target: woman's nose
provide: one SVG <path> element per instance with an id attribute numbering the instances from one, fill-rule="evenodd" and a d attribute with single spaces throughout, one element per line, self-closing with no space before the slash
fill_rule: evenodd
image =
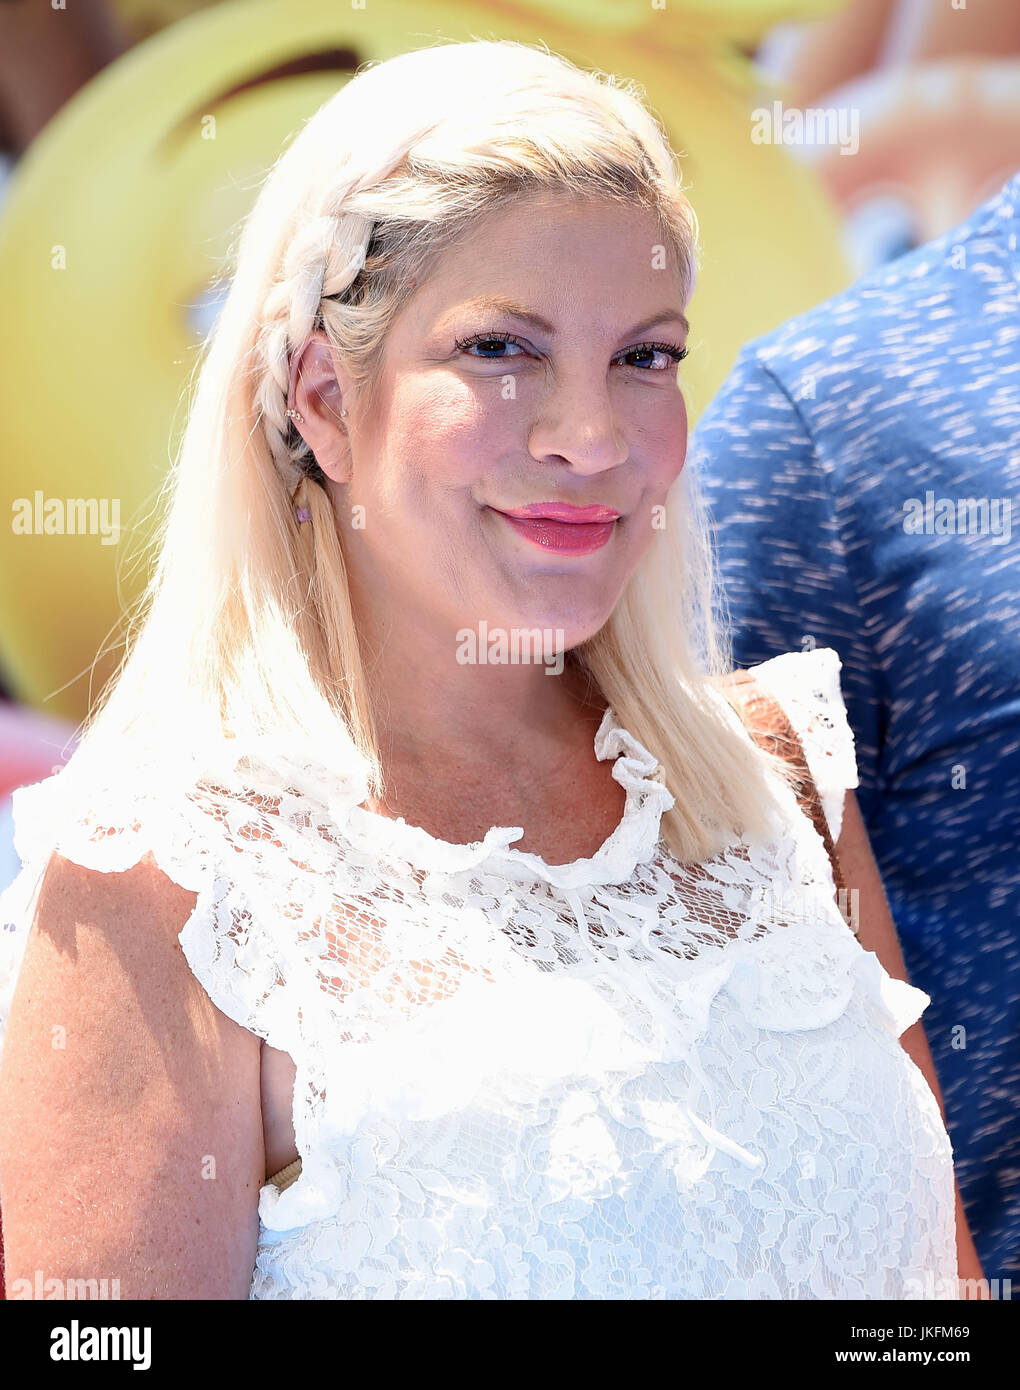
<path id="1" fill-rule="evenodd" d="M 565 386 L 549 393 L 544 400 L 540 413 L 532 425 L 529 437 L 529 452 L 539 462 L 564 462 L 573 472 L 584 475 L 599 473 L 617 467 L 628 459 L 629 448 L 616 420 L 607 389 L 594 389 L 590 384 Z"/>

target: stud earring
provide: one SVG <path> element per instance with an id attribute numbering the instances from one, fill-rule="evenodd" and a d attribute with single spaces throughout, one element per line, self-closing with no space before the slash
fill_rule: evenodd
<path id="1" fill-rule="evenodd" d="M 303 417 L 300 412 L 292 408 L 287 408 L 285 412 L 286 417 L 293 419 L 296 422 L 303 422 Z M 346 418 L 349 412 L 345 409 L 341 409 L 340 416 Z"/>

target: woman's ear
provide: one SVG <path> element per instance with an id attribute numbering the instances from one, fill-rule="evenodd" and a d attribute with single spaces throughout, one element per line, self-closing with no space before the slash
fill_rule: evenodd
<path id="1" fill-rule="evenodd" d="M 292 356 L 288 407 L 297 411 L 300 417 L 294 419 L 295 426 L 311 449 L 323 472 L 334 482 L 342 483 L 350 480 L 351 455 L 340 383 L 334 354 L 324 331 L 316 329 L 299 351 Z"/>

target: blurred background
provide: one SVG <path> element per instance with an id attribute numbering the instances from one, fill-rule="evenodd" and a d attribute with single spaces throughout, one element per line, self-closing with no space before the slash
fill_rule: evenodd
<path id="1" fill-rule="evenodd" d="M 4 318 L 0 466 L 12 520 L 0 550 L 0 889 L 16 876 L 10 791 L 51 774 L 73 751 L 76 729 L 121 658 L 126 617 L 148 574 L 159 491 L 185 421 L 197 355 L 221 307 L 228 245 L 254 199 L 260 179 L 305 119 L 364 63 L 443 39 L 505 38 L 543 43 L 574 61 L 638 80 L 667 128 L 701 225 L 703 265 L 691 307 L 691 425 L 719 387 L 743 344 L 958 223 L 1020 168 L 1020 6 L 1013 0 L 726 0 L 586 0 L 375 0 L 363 9 L 347 0 L 77 0 L 61 10 L 46 0 L 5 0 L 0 6 L 0 307 Z"/>

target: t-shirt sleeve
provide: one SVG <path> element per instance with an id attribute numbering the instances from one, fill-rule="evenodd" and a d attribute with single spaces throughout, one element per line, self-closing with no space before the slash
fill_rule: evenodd
<path id="1" fill-rule="evenodd" d="M 810 403 L 794 399 L 775 366 L 755 343 L 744 347 L 732 370 L 693 431 L 689 458 L 698 490 L 707 505 L 732 634 L 734 660 L 744 668 L 808 646 L 835 649 L 843 664 L 843 696 L 856 738 L 863 811 L 871 815 L 881 793 L 881 754 L 884 724 L 882 689 L 860 602 L 854 557 L 846 539 L 846 519 L 854 501 L 841 487 L 837 463 L 820 454 L 813 431 Z"/>
<path id="2" fill-rule="evenodd" d="M 858 776 L 854 736 L 849 724 L 840 684 L 841 661 L 832 648 L 817 648 L 809 651 L 787 653 L 750 668 L 756 680 L 779 701 L 803 746 L 809 768 L 818 788 L 823 809 L 834 842 L 839 838 L 846 791 L 858 788 Z"/>

